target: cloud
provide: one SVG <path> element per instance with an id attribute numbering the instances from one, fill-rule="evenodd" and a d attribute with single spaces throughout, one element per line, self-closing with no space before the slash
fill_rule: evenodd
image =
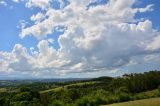
<path id="1" fill-rule="evenodd" d="M 151 43 L 151 44 L 146 47 L 150 50 L 154 50 L 153 51 L 158 49 L 159 51 L 160 47 L 160 43 L 159 45 L 160 41 L 160 35 L 156 37 L 155 37 Z"/>
<path id="2" fill-rule="evenodd" d="M 48 39 L 48 42 L 52 44 L 54 43 L 54 39 L 50 39 L 52 38 Z"/>
<path id="3" fill-rule="evenodd" d="M 49 9 L 48 7 L 46 14 L 37 13 L 37 15 L 33 15 L 31 18 L 32 21 L 35 21 L 36 24 L 30 27 L 24 28 L 21 32 L 20 36 L 23 38 L 28 35 L 30 35 L 34 36 L 39 39 L 43 39 L 45 37 L 49 34 L 53 33 L 55 27 L 59 25 L 64 26 L 65 26 L 71 29 L 75 26 L 81 24 L 81 26 L 85 27 L 89 27 L 87 29 L 94 24 L 103 24 L 110 23 L 131 22 L 136 21 L 134 18 L 135 14 L 139 11 L 144 12 L 150 10 L 151 6 L 152 5 L 149 5 L 145 8 L 132 8 L 132 6 L 135 2 L 134 0 L 130 1 L 131 0 L 123 0 L 123 2 L 118 1 L 120 0 L 114 1 L 116 0 L 111 0 L 105 5 L 101 5 L 93 7 L 88 10 L 86 10 L 90 2 L 91 4 L 91 0 L 82 0 L 80 1 L 70 1 L 70 4 L 63 9 L 56 10 L 50 7 Z M 44 17 L 48 17 L 42 21 L 38 23 L 37 22 L 37 20 L 40 20 L 44 18 Z M 46 4 L 49 6 L 50 5 L 49 0 Z M 30 3 L 29 1 L 27 4 Z M 101 20 L 101 22 L 98 21 Z M 32 5 L 34 4 L 33 2 Z"/>
<path id="4" fill-rule="evenodd" d="M 40 12 L 35 15 L 32 15 L 30 19 L 33 21 L 35 21 L 35 23 L 39 23 L 41 21 L 45 18 L 45 15 L 42 13 Z"/>
<path id="5" fill-rule="evenodd" d="M 40 8 L 44 10 L 48 8 L 50 3 L 48 3 L 52 0 L 28 0 L 26 4 L 26 7 L 31 8 L 32 7 L 36 7 Z"/>
<path id="6" fill-rule="evenodd" d="M 142 12 L 153 11 L 154 10 L 153 7 L 155 5 L 151 4 L 149 5 L 148 5 L 144 8 L 139 8 L 138 11 L 144 13 Z"/>
<path id="7" fill-rule="evenodd" d="M 13 2 L 18 3 L 21 1 L 19 0 L 12 0 Z"/>
<path id="8" fill-rule="evenodd" d="M 7 6 L 7 3 L 4 1 L 0 1 L 0 5 Z"/>
<path id="9" fill-rule="evenodd" d="M 29 52 L 26 48 L 19 44 L 14 47 L 11 53 L 7 53 L 1 52 L 0 54 L 3 58 L 3 62 L 1 62 L 1 67 L 5 67 L 4 69 L 11 69 L 15 71 L 26 72 L 30 72 L 34 76 L 40 76 L 49 74 L 54 75 L 64 75 L 70 73 L 97 72 L 98 71 L 109 71 L 117 70 L 122 67 L 126 67 L 129 65 L 133 65 L 137 64 L 141 62 L 145 64 L 145 60 L 146 56 L 159 53 L 160 48 L 158 44 L 160 32 L 152 28 L 152 23 L 150 20 L 138 21 L 135 19 L 135 15 L 139 12 L 145 12 L 153 10 L 151 4 L 144 8 L 132 8 L 136 1 L 134 0 L 109 0 L 106 4 L 94 6 L 87 8 L 87 6 L 93 1 L 89 0 L 69 0 L 69 4 L 63 8 L 57 9 L 52 8 L 50 0 L 41 0 L 40 2 L 36 0 L 29 0 L 26 5 L 29 7 L 38 7 L 45 11 L 45 13 L 38 12 L 37 14 L 32 16 L 31 19 L 34 23 L 33 25 L 28 27 L 26 26 L 22 28 L 20 35 L 21 38 L 25 38 L 27 36 L 33 36 L 39 40 L 36 50 L 32 48 Z M 55 41 L 53 39 L 49 39 L 45 40 L 48 34 L 52 34 L 57 26 L 61 26 L 65 27 L 64 34 L 59 36 L 58 41 L 60 47 L 57 51 L 51 44 Z M 8 60 L 12 57 L 13 57 L 13 61 Z"/>

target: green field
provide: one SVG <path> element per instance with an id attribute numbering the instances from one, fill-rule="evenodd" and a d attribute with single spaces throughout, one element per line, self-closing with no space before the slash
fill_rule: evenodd
<path id="1" fill-rule="evenodd" d="M 0 88 L 0 93 L 3 92 L 7 92 L 7 89 L 5 88 Z"/>
<path id="2" fill-rule="evenodd" d="M 149 99 L 139 100 L 127 102 L 122 103 L 118 103 L 109 105 L 104 105 L 107 106 L 160 106 L 160 98 L 153 98 Z"/>
<path id="3" fill-rule="evenodd" d="M 58 91 L 62 89 L 66 89 L 67 87 L 77 85 L 78 86 L 82 86 L 86 84 L 86 85 L 91 84 L 99 83 L 99 81 L 93 81 L 91 82 L 81 82 L 73 84 L 66 85 L 62 87 L 57 87 L 55 88 L 42 91 L 40 91 L 41 95 L 42 93 L 46 93 L 54 91 Z"/>

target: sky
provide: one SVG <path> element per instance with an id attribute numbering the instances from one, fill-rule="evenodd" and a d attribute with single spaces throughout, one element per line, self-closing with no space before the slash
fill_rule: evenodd
<path id="1" fill-rule="evenodd" d="M 160 0 L 0 0 L 0 79 L 13 79 L 17 78 L 21 79 L 44 78 L 90 78 L 102 76 L 119 76 L 128 73 L 134 73 L 145 72 L 151 70 L 160 70 L 160 4 Z"/>

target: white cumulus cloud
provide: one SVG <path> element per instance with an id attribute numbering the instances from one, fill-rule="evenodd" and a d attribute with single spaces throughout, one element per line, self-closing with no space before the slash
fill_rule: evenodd
<path id="1" fill-rule="evenodd" d="M 32 72 L 32 74 L 36 76 L 40 76 L 44 74 L 63 75 L 70 73 L 91 72 L 113 70 L 130 65 L 134 65 L 140 61 L 137 59 L 142 59 L 144 64 L 146 61 L 146 56 L 159 53 L 160 49 L 159 45 L 160 37 L 159 38 L 160 32 L 152 28 L 152 22 L 147 19 L 143 21 L 139 21 L 135 19 L 135 15 L 139 12 L 145 12 L 153 10 L 153 5 L 149 5 L 143 8 L 133 8 L 133 6 L 136 2 L 136 0 L 109 0 L 106 4 L 88 7 L 92 0 L 69 0 L 69 4 L 63 8 L 57 9 L 51 8 L 51 0 L 29 0 L 26 5 L 29 7 L 38 7 L 45 11 L 44 15 L 40 12 L 30 18 L 35 23 L 31 26 L 22 28 L 20 35 L 21 39 L 27 36 L 33 36 L 39 40 L 36 50 L 32 48 L 32 54 L 29 53 L 26 48 L 19 44 L 15 45 L 11 53 L 7 52 L 0 52 L 1 59 L 0 64 L 5 69 L 23 72 Z M 65 27 L 64 34 L 59 36 L 58 41 L 60 47 L 57 51 L 51 44 L 55 41 L 52 39 L 44 40 L 48 34 L 52 34 L 57 26 L 61 26 Z M 13 58 L 13 61 L 10 61 L 10 58 Z"/>

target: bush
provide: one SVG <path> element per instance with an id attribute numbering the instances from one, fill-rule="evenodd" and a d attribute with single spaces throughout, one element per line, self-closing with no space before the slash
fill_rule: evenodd
<path id="1" fill-rule="evenodd" d="M 158 96 L 160 96 L 160 85 L 158 88 Z"/>
<path id="2" fill-rule="evenodd" d="M 29 102 L 27 101 L 15 101 L 17 102 L 13 102 L 12 101 L 11 106 L 28 106 Z"/>
<path id="3" fill-rule="evenodd" d="M 87 96 L 85 96 L 77 100 L 75 104 L 77 105 L 75 106 L 95 106 L 104 105 L 108 103 L 108 99 L 107 99 L 105 94 L 102 93 L 106 93 L 106 92 L 102 90 L 97 90 L 99 91 L 94 92 L 91 94 Z"/>
<path id="4" fill-rule="evenodd" d="M 32 97 L 29 92 L 23 92 L 21 93 L 20 93 L 14 96 L 13 100 L 18 101 L 31 101 L 32 99 Z"/>
<path id="5" fill-rule="evenodd" d="M 30 95 L 35 98 L 40 99 L 40 95 L 38 91 L 30 91 Z"/>
<path id="6" fill-rule="evenodd" d="M 96 106 L 96 104 L 94 100 L 93 99 L 93 98 L 88 97 L 84 97 L 82 98 L 78 100 L 77 100 L 75 104 L 77 105 L 75 106 Z"/>
<path id="7" fill-rule="evenodd" d="M 50 106 L 66 106 L 63 102 L 58 100 L 54 100 L 54 102 L 53 100 Z"/>
<path id="8" fill-rule="evenodd" d="M 119 101 L 119 102 L 123 102 L 131 100 L 130 99 L 130 98 L 129 94 L 125 93 L 122 93 L 118 95 Z"/>
<path id="9" fill-rule="evenodd" d="M 95 97 L 95 104 L 98 105 L 104 105 L 108 103 L 107 99 L 102 95 L 99 95 Z"/>
<path id="10" fill-rule="evenodd" d="M 0 98 L 0 105 L 3 106 L 4 106 L 5 102 L 5 99 L 4 98 Z"/>
<path id="11" fill-rule="evenodd" d="M 20 88 L 20 92 L 28 92 L 32 90 L 28 87 L 23 86 Z"/>
<path id="12" fill-rule="evenodd" d="M 142 93 L 135 96 L 136 101 L 137 100 L 149 98 L 147 96 Z"/>
<path id="13" fill-rule="evenodd" d="M 125 87 L 121 87 L 115 91 L 116 94 L 127 93 L 129 93 L 129 90 Z"/>
<path id="14" fill-rule="evenodd" d="M 113 96 L 108 98 L 107 97 L 108 104 L 115 103 L 119 102 L 119 98 L 115 96 Z"/>

